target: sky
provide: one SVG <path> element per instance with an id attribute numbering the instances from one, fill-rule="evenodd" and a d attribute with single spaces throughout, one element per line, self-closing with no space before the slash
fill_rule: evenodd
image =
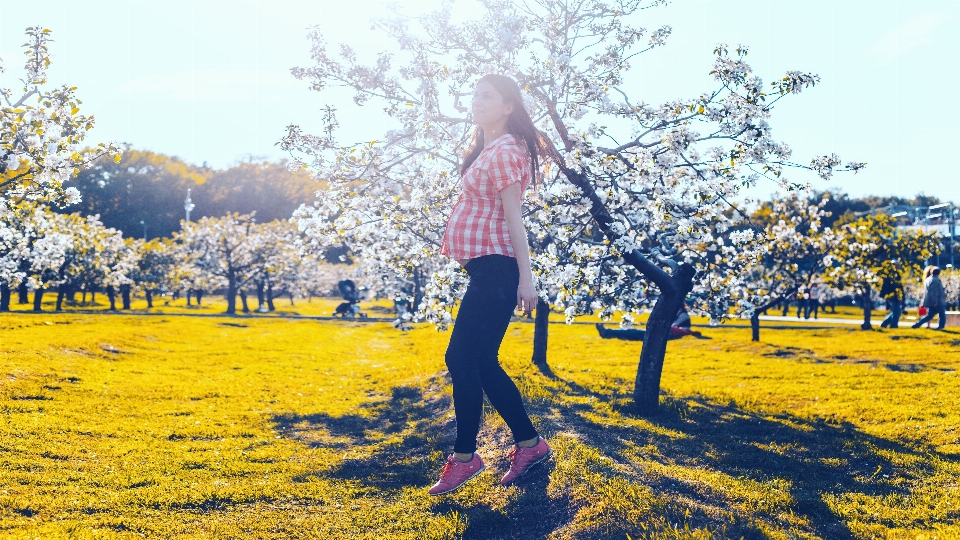
<path id="1" fill-rule="evenodd" d="M 385 3 L 378 0 L 188 0 L 0 0 L 0 55 L 8 71 L 0 76 L 1 87 L 17 88 L 22 74 L 24 28 L 38 24 L 53 30 L 51 83 L 77 85 L 84 112 L 95 115 L 98 124 L 87 140 L 127 142 L 138 148 L 178 156 L 188 162 L 222 168 L 250 156 L 278 159 L 284 157 L 277 144 L 291 123 L 319 133 L 325 98 L 291 76 L 290 67 L 310 67 L 308 27 L 319 24 L 330 43 L 349 43 L 363 59 L 397 46 L 371 28 L 371 18 L 386 15 Z M 666 46 L 644 54 L 635 61 L 625 88 L 634 100 L 655 103 L 697 95 L 714 87 L 709 73 L 714 45 L 720 42 L 751 47 L 747 60 L 766 82 L 794 69 L 819 74 L 823 82 L 815 88 L 777 103 L 772 122 L 774 136 L 793 147 L 795 161 L 806 163 L 817 155 L 837 153 L 843 161 L 866 161 L 869 167 L 857 175 L 841 174 L 828 183 L 799 174 L 795 180 L 811 180 L 817 189 L 836 187 L 854 196 L 927 194 L 960 203 L 960 186 L 951 156 L 957 152 L 953 96 L 960 80 L 960 32 L 950 32 L 960 21 L 960 3 L 955 0 L 673 0 L 669 5 L 642 12 L 637 23 L 651 30 L 668 23 L 674 30 Z M 359 111 L 347 103 L 340 106 L 341 140 L 374 140 L 391 125 L 372 106 Z M 436 0 L 399 0 L 402 12 L 413 15 L 436 8 Z M 456 0 L 455 10 L 465 17 L 478 8 L 475 0 Z"/>

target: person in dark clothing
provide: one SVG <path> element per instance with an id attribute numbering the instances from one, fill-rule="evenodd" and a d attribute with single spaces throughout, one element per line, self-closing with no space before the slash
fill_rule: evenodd
<path id="1" fill-rule="evenodd" d="M 691 330 L 691 320 L 689 314 L 686 309 L 686 302 L 679 310 L 675 319 L 670 328 L 670 334 L 668 339 L 678 339 L 688 335 L 692 335 L 699 338 L 702 334 L 700 332 Z M 632 341 L 643 341 L 645 336 L 645 330 L 635 329 L 608 329 L 601 323 L 597 323 L 596 327 L 601 338 L 606 339 L 616 339 Z"/>
<path id="2" fill-rule="evenodd" d="M 801 315 L 809 312 L 809 298 L 808 287 L 805 285 L 801 285 L 798 290 L 796 295 L 797 303 L 797 319 L 801 318 Z"/>
<path id="3" fill-rule="evenodd" d="M 880 292 L 880 296 L 890 304 L 890 312 L 886 318 L 881 322 L 881 328 L 889 327 L 894 329 L 898 328 L 899 319 L 902 313 L 904 298 L 905 297 L 900 268 L 896 260 L 889 265 L 885 265 L 881 269 L 882 283 Z"/>

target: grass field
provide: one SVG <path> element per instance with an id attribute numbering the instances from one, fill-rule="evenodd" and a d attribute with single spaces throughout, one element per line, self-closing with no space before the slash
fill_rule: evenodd
<path id="1" fill-rule="evenodd" d="M 409 538 L 960 538 L 960 409 L 957 405 L 960 334 L 924 330 L 864 332 L 850 328 L 764 331 L 762 344 L 749 342 L 749 328 L 705 328 L 707 339 L 671 341 L 663 379 L 663 414 L 649 420 L 636 417 L 628 409 L 640 344 L 599 339 L 590 325 L 551 325 L 550 368 L 542 371 L 529 363 L 533 325 L 516 323 L 509 329 L 500 357 L 526 397 L 536 424 L 556 449 L 555 458 L 513 488 L 495 485 L 507 466 L 508 432 L 496 413 L 486 414 L 480 451 L 491 469 L 451 496 L 427 496 L 455 436 L 449 385 L 442 357 L 449 335 L 424 326 L 402 333 L 388 324 L 247 317 L 211 317 L 12 313 L 0 317 L 0 536 L 18 538 L 94 537 Z M 297 306 L 302 314 L 320 314 L 333 300 L 317 300 Z"/>

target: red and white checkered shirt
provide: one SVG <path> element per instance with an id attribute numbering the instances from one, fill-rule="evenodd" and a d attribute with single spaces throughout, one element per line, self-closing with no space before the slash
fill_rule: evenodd
<path id="1" fill-rule="evenodd" d="M 506 134 L 499 137 L 484 148 L 462 177 L 463 190 L 449 217 L 440 252 L 453 259 L 471 259 L 485 255 L 496 254 L 515 257 L 508 230 L 505 213 L 499 192 L 511 184 L 520 183 L 521 200 L 532 178 L 530 160 L 526 151 L 512 135 Z"/>

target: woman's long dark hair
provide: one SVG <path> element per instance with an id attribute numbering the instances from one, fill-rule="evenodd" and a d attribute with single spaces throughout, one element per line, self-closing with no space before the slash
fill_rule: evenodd
<path id="1" fill-rule="evenodd" d="M 495 74 L 487 74 L 477 82 L 488 82 L 501 95 L 505 103 L 514 103 L 514 110 L 509 116 L 506 127 L 507 133 L 512 135 L 527 148 L 531 161 L 532 183 L 535 188 L 539 183 L 540 158 L 544 157 L 553 160 L 559 160 L 559 155 L 554 146 L 547 135 L 536 128 L 525 107 L 519 86 L 511 77 Z M 482 127 L 477 126 L 472 140 L 466 151 L 460 170 L 462 176 L 476 159 L 484 147 L 484 136 Z"/>

